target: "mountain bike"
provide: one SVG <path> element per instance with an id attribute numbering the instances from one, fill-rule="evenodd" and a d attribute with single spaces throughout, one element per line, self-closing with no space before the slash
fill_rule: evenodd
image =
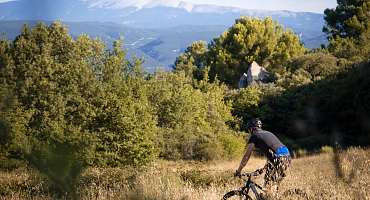
<path id="1" fill-rule="evenodd" d="M 262 195 L 264 194 L 262 186 L 259 185 L 252 181 L 252 177 L 258 176 L 262 173 L 263 173 L 262 169 L 261 169 L 254 171 L 254 172 L 242 174 L 238 177 L 245 181 L 245 185 L 241 188 L 239 190 L 235 190 L 227 192 L 223 197 L 222 200 L 230 200 L 234 199 L 247 200 L 251 200 L 253 199 L 249 194 L 251 190 L 256 200 L 262 200 L 264 199 Z M 243 178 L 246 177 L 248 178 Z"/>
<path id="2" fill-rule="evenodd" d="M 252 177 L 254 177 L 258 176 L 263 173 L 263 169 L 259 169 L 254 172 L 241 174 L 240 178 L 245 181 L 245 185 L 241 188 L 238 190 L 233 190 L 228 192 L 223 196 L 222 200 L 254 200 L 252 199 L 259 200 L 265 200 L 264 196 L 265 192 L 263 191 L 263 187 L 257 184 L 253 181 L 252 182 Z M 295 188 L 287 190 L 283 194 L 283 198 L 281 199 L 303 199 L 308 200 L 309 198 L 308 194 L 303 190 Z M 251 197 L 250 192 L 251 190 L 253 194 Z M 247 177 L 247 179 L 246 179 L 242 177 Z M 252 198 L 253 195 L 255 198 Z"/>

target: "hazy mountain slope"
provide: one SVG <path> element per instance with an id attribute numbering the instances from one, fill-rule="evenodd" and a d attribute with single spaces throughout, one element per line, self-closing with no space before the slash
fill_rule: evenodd
<path id="1" fill-rule="evenodd" d="M 148 71 L 153 71 L 156 69 L 162 69 L 166 70 L 170 68 L 170 65 L 174 63 L 175 58 L 190 44 L 194 41 L 201 40 L 209 41 L 213 38 L 218 36 L 222 32 L 228 28 L 224 26 L 209 26 L 205 27 L 193 26 L 184 26 L 166 29 L 141 29 L 129 27 L 122 25 L 110 23 L 90 22 L 64 22 L 70 30 L 70 34 L 74 37 L 83 34 L 87 34 L 93 38 L 100 37 L 108 46 L 112 45 L 113 41 L 121 38 L 124 42 L 124 46 L 128 51 L 129 56 L 143 57 L 145 61 L 144 65 Z M 19 33 L 24 24 L 35 25 L 37 21 L 0 21 L 0 33 L 4 34 L 9 39 L 14 39 Z M 44 22 L 48 24 L 52 22 Z"/>
<path id="2" fill-rule="evenodd" d="M 96 8 L 92 7 L 86 2 L 78 0 L 62 0 L 64 1 L 56 0 L 18 0 L 2 3 L 0 3 L 0 20 L 47 20 L 54 21 L 52 20 L 73 21 L 89 21 L 116 22 L 120 21 L 121 17 L 135 10 L 133 7 L 118 9 Z"/>

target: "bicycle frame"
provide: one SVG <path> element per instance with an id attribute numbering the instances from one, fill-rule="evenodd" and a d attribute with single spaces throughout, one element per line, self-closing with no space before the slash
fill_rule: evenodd
<path id="1" fill-rule="evenodd" d="M 244 193 L 245 190 L 245 193 L 246 197 L 251 189 L 254 194 L 256 198 L 257 199 L 261 199 L 260 193 L 258 193 L 257 188 L 263 191 L 262 186 L 261 186 L 253 182 L 251 179 L 252 176 L 248 176 L 248 180 L 242 179 L 246 181 L 246 182 L 245 186 L 241 189 Z"/>
<path id="2" fill-rule="evenodd" d="M 263 187 L 259 185 L 252 181 L 252 177 L 257 176 L 259 176 L 262 172 L 263 174 L 263 168 L 258 170 L 257 170 L 254 172 L 250 173 L 240 174 L 239 177 L 241 179 L 245 182 L 244 186 L 239 189 L 240 190 L 233 190 L 228 192 L 223 196 L 223 200 L 225 200 L 233 196 L 244 196 L 246 200 L 250 200 L 251 198 L 248 194 L 251 189 L 252 191 L 252 192 L 256 198 L 256 200 L 261 200 L 262 198 L 263 191 Z M 258 189 L 262 191 L 259 194 Z M 242 177 L 247 177 L 247 179 L 246 179 Z"/>

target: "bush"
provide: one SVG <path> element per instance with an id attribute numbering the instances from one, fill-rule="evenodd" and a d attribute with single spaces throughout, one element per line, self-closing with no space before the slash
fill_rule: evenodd
<path id="1" fill-rule="evenodd" d="M 294 153 L 295 157 L 298 158 L 303 157 L 308 155 L 308 154 L 307 150 L 303 149 L 297 149 L 299 150 L 295 150 Z"/>
<path id="2" fill-rule="evenodd" d="M 149 97 L 151 105 L 153 109 L 153 113 L 158 121 L 159 133 L 156 143 L 160 146 L 160 157 L 168 159 L 188 159 L 207 160 L 220 159 L 224 154 L 224 150 L 222 145 L 218 139 L 218 137 L 226 132 L 232 132 L 226 123 L 233 120 L 231 113 L 231 105 L 224 99 L 226 87 L 217 83 L 209 83 L 205 80 L 197 81 L 186 75 L 185 72 L 170 73 L 158 73 L 151 79 L 147 82 L 148 91 L 150 91 Z"/>
<path id="3" fill-rule="evenodd" d="M 230 160 L 234 159 L 239 158 L 243 155 L 245 148 L 246 143 L 245 142 L 245 138 L 239 135 L 236 135 L 232 133 L 224 133 L 226 134 L 222 134 L 219 138 L 224 150 L 225 158 Z"/>
<path id="4" fill-rule="evenodd" d="M 334 151 L 333 147 L 329 146 L 322 146 L 320 150 L 321 153 L 333 153 Z"/>

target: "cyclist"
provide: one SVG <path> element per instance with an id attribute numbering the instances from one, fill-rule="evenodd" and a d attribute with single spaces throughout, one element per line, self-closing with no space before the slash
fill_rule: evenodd
<path id="1" fill-rule="evenodd" d="M 251 120 L 247 124 L 247 128 L 251 135 L 248 142 L 247 149 L 240 163 L 239 168 L 235 171 L 235 176 L 240 176 L 243 168 L 244 168 L 248 161 L 254 148 L 256 147 L 262 151 L 266 155 L 268 159 L 266 165 L 261 170 L 261 174 L 263 171 L 265 172 L 264 181 L 265 188 L 270 192 L 275 192 L 271 190 L 277 190 L 277 186 L 282 180 L 286 175 L 286 171 L 290 164 L 291 160 L 290 154 L 288 149 L 272 132 L 266 131 L 262 129 L 262 123 L 260 119 L 256 118 Z"/>

